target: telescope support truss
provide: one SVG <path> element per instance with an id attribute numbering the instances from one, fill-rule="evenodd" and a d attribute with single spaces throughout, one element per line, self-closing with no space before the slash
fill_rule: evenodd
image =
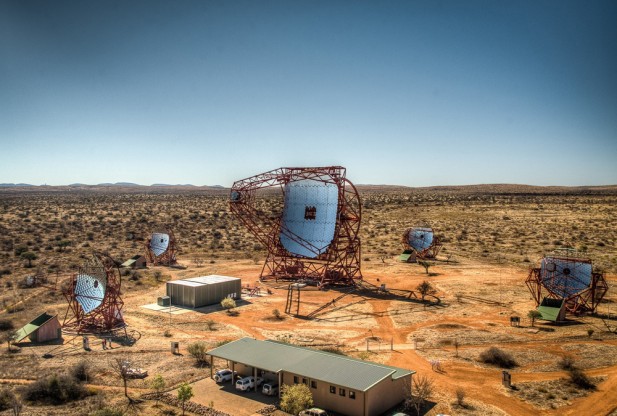
<path id="1" fill-rule="evenodd" d="M 357 281 L 362 279 L 360 268 L 361 258 L 361 249 L 358 235 L 361 218 L 361 205 L 359 195 L 353 184 L 345 178 L 345 168 L 337 166 L 312 168 L 280 168 L 235 182 L 231 188 L 230 209 L 267 250 L 268 254 L 260 276 L 260 280 L 277 279 L 297 280 L 306 279 L 316 280 L 321 288 L 326 285 L 355 285 Z M 324 187 L 336 185 L 338 196 L 334 236 L 325 251 L 321 252 L 309 241 L 286 229 L 281 215 L 270 216 L 264 211 L 265 205 L 256 195 L 259 190 L 280 186 L 284 198 L 285 185 L 298 181 L 312 181 L 324 183 Z M 281 231 L 289 239 L 309 252 L 316 254 L 313 258 L 288 252 L 281 242 Z M 315 206 L 306 206 L 306 219 L 315 214 Z"/>
<path id="2" fill-rule="evenodd" d="M 72 276 L 70 286 L 63 293 L 68 302 L 68 306 L 63 323 L 63 330 L 68 333 L 89 334 L 108 333 L 126 327 L 122 314 L 123 302 L 121 298 L 121 280 L 119 268 L 111 258 L 96 253 L 93 259 L 82 266 L 78 274 Z M 104 274 L 106 278 L 106 286 L 105 293 L 102 299 L 96 299 L 101 304 L 90 312 L 86 313 L 79 301 L 80 296 L 83 302 L 83 297 L 78 290 L 78 277 L 82 274 L 94 274 L 93 271 Z"/>
<path id="3" fill-rule="evenodd" d="M 552 279 L 552 281 L 542 280 L 542 268 L 531 268 L 528 276 L 525 282 L 536 303 L 537 308 L 545 297 L 556 299 L 564 299 L 567 312 L 574 314 L 579 314 L 587 312 L 596 313 L 598 306 L 608 290 L 608 285 L 602 273 L 592 271 L 589 285 L 584 289 L 565 296 L 562 294 L 568 292 L 567 280 L 562 279 Z M 591 262 L 587 259 L 565 258 L 560 260 L 565 261 L 582 263 Z"/>

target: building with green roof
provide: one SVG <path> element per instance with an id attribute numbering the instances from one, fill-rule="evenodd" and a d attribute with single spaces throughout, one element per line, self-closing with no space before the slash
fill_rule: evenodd
<path id="1" fill-rule="evenodd" d="M 213 373 L 213 357 L 227 360 L 230 368 L 240 374 L 259 376 L 278 382 L 280 386 L 304 383 L 311 389 L 315 405 L 339 413 L 352 416 L 363 416 L 378 415 L 402 402 L 405 398 L 405 392 L 409 391 L 414 371 L 356 359 L 342 355 L 292 345 L 270 340 L 262 341 L 249 338 L 242 338 L 208 351 L 211 358 L 211 377 Z"/>

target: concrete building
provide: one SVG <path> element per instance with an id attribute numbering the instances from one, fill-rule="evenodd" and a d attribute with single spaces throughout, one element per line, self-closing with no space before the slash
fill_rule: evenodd
<path id="1" fill-rule="evenodd" d="M 167 296 L 171 298 L 172 305 L 196 308 L 219 303 L 226 297 L 230 297 L 234 299 L 239 299 L 241 295 L 241 279 L 233 277 L 213 275 L 198 277 L 167 282 L 166 287 Z"/>
<path id="2" fill-rule="evenodd" d="M 14 342 L 20 342 L 27 337 L 29 338 L 31 342 L 45 342 L 61 338 L 61 326 L 57 317 L 57 315 L 50 315 L 46 313 L 43 313 L 26 325 L 17 331 Z"/>
<path id="3" fill-rule="evenodd" d="M 414 371 L 360 360 L 341 355 L 268 340 L 262 341 L 249 338 L 242 338 L 209 351 L 211 362 L 211 378 L 213 374 L 213 357 L 228 360 L 230 369 L 244 375 L 260 376 L 267 380 L 278 381 L 280 386 L 304 383 L 309 387 L 312 393 L 315 406 L 349 416 L 369 416 L 380 415 L 405 400 L 405 392 L 410 390 Z"/>

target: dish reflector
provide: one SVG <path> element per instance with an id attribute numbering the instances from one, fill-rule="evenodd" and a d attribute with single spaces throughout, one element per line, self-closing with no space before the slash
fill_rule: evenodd
<path id="1" fill-rule="evenodd" d="M 592 264 L 588 262 L 584 262 L 571 259 L 565 259 L 549 257 L 542 258 L 540 276 L 542 283 L 548 290 L 557 295 L 566 298 L 577 294 L 590 287 L 592 279 Z"/>
<path id="2" fill-rule="evenodd" d="M 164 253 L 167 249 L 169 245 L 169 241 L 170 239 L 168 234 L 162 233 L 153 233 L 150 242 L 150 247 L 153 252 L 157 257 Z"/>
<path id="3" fill-rule="evenodd" d="M 294 255 L 309 258 L 314 258 L 325 252 L 333 240 L 336 228 L 339 190 L 336 184 L 310 179 L 304 179 L 297 181 L 290 182 L 285 185 L 285 197 L 283 213 L 279 237 L 282 244 L 287 251 Z"/>
<path id="4" fill-rule="evenodd" d="M 433 241 L 433 230 L 430 228 L 413 228 L 408 235 L 408 243 L 415 251 L 420 252 L 430 247 Z"/>
<path id="5" fill-rule="evenodd" d="M 106 284 L 106 276 L 95 276 L 81 272 L 77 275 L 77 279 L 75 289 L 75 298 L 83 310 L 85 314 L 88 314 L 100 306 L 105 296 Z"/>

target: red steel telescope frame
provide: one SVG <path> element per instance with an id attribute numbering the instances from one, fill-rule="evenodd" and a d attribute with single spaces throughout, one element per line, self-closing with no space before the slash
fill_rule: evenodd
<path id="1" fill-rule="evenodd" d="M 174 233 L 169 229 L 165 229 L 161 228 L 150 235 L 150 237 L 145 241 L 146 255 L 149 263 L 155 266 L 161 265 L 166 266 L 171 266 L 176 264 L 176 254 L 178 249 Z M 166 234 L 169 236 L 169 240 L 167 248 L 163 253 L 157 256 L 151 247 L 151 243 L 153 236 L 158 233 Z"/>
<path id="2" fill-rule="evenodd" d="M 337 165 L 330 167 L 300 168 L 280 168 L 238 181 L 233 184 L 230 197 L 230 209 L 244 224 L 255 237 L 269 251 L 260 276 L 260 280 L 275 279 L 287 279 L 292 280 L 307 279 L 316 280 L 320 287 L 328 285 L 355 285 L 362 277 L 360 266 L 360 241 L 358 236 L 361 218 L 361 204 L 358 192 L 352 183 L 345 178 L 346 169 Z M 280 234 L 283 224 L 283 215 L 272 215 L 264 210 L 268 208 L 268 202 L 256 195 L 258 191 L 268 188 L 279 187 L 284 199 L 285 184 L 303 180 L 311 180 L 328 184 L 335 184 L 338 189 L 338 203 L 336 215 L 336 222 L 333 239 L 325 251 L 313 258 L 299 256 L 287 251 L 280 240 Z M 295 234 L 292 240 L 309 250 L 315 250 L 314 245 Z"/>
<path id="3" fill-rule="evenodd" d="M 83 265 L 80 270 L 86 273 L 90 270 L 102 268 L 106 276 L 106 290 L 101 303 L 97 308 L 86 314 L 77 300 L 76 288 L 78 275 L 74 275 L 71 280 L 70 285 L 63 293 L 68 302 L 68 306 L 63 323 L 63 330 L 68 333 L 87 334 L 108 333 L 126 327 L 122 314 L 123 302 L 121 298 L 121 278 L 118 266 L 110 257 L 95 252 L 92 260 Z"/>
<path id="4" fill-rule="evenodd" d="M 555 283 L 551 288 L 542 280 L 542 268 L 531 268 L 528 277 L 525 282 L 536 303 L 536 306 L 540 305 L 544 297 L 559 299 L 564 299 L 566 310 L 571 313 L 576 314 L 587 312 L 595 313 L 604 296 L 608 290 L 608 285 L 602 273 L 592 271 L 589 286 L 583 289 L 566 297 L 560 295 L 563 291 L 563 286 Z M 573 269 L 577 263 L 585 263 L 592 264 L 590 259 L 565 256 L 560 257 L 556 256 L 550 256 L 563 264 L 568 265 Z M 563 279 L 556 279 L 557 282 L 563 282 Z"/>
<path id="5" fill-rule="evenodd" d="M 419 251 L 412 247 L 409 243 L 409 236 L 411 232 L 416 228 L 414 227 L 407 229 L 403 235 L 402 240 L 403 246 L 405 251 L 414 252 L 416 253 L 416 257 L 422 259 L 435 259 L 443 246 L 441 242 L 439 237 L 435 235 L 434 230 L 430 229 L 433 234 L 433 239 L 430 246 L 424 249 Z"/>

